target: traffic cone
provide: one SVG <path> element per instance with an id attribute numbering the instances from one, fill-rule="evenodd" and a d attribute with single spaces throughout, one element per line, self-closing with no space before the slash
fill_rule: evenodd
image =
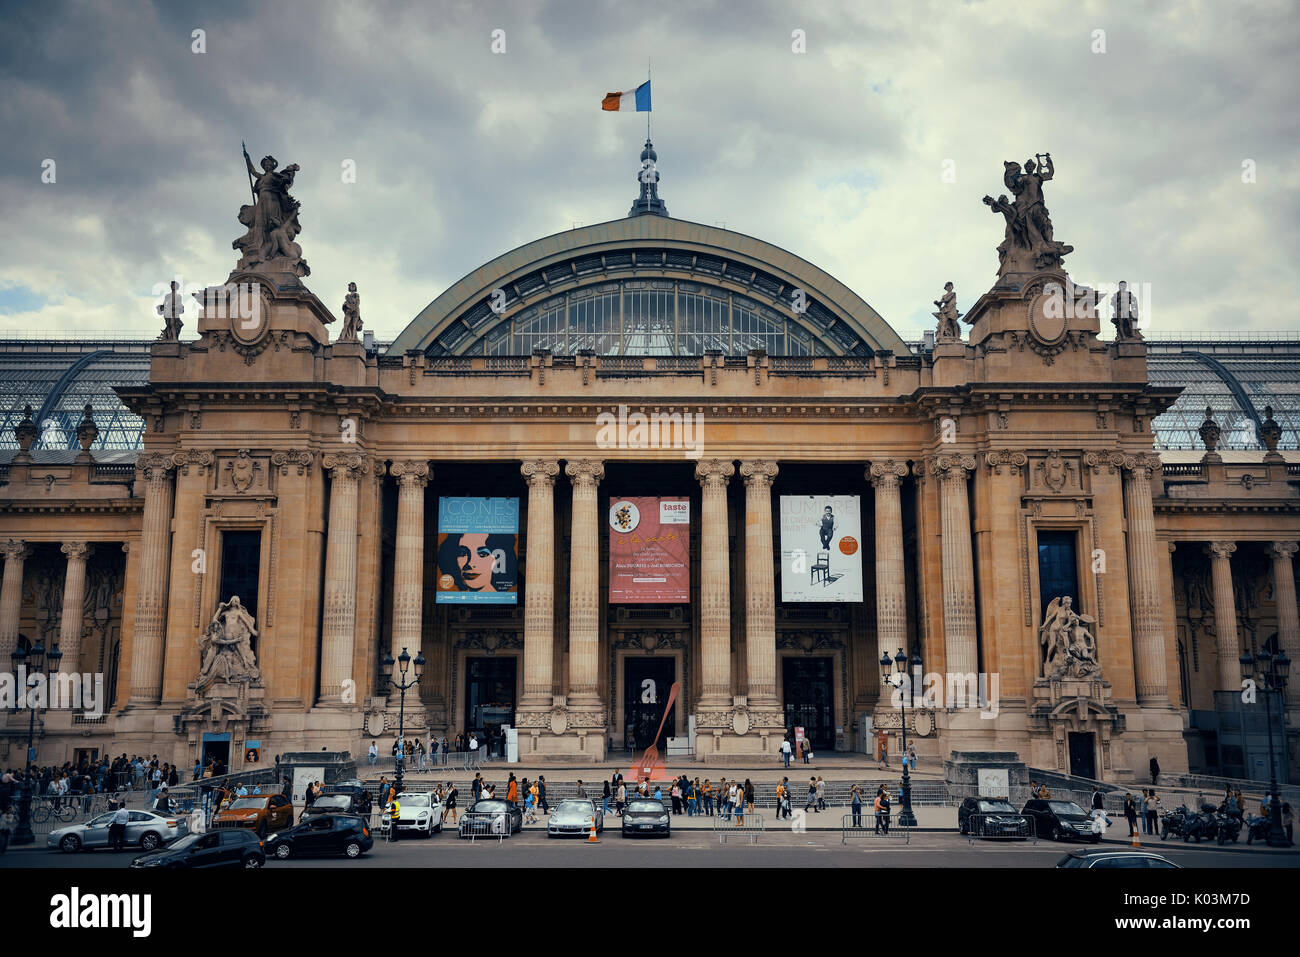
<path id="1" fill-rule="evenodd" d="M 1134 848 L 1141 848 L 1137 826 L 1134 826 L 1132 832 L 1132 839 L 1131 846 Z"/>
<path id="2" fill-rule="evenodd" d="M 589 836 L 587 843 L 592 844 L 599 843 L 595 823 L 593 819 Z"/>

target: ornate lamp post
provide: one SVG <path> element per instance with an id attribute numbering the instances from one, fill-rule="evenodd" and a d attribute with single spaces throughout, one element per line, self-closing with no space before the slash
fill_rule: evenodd
<path id="1" fill-rule="evenodd" d="M 426 660 L 421 652 L 417 652 L 414 662 L 415 670 L 413 679 L 407 681 L 407 675 L 413 660 L 404 646 L 397 660 L 399 671 L 399 679 L 395 681 L 392 675 L 394 660 L 391 655 L 386 653 L 382 662 L 382 670 L 385 680 L 400 691 L 399 718 L 399 749 L 401 756 L 396 765 L 394 787 L 399 794 L 403 789 L 405 754 L 404 721 L 404 703 L 407 690 L 417 685 L 421 679 Z"/>
<path id="2" fill-rule="evenodd" d="M 883 682 L 900 689 L 901 715 L 901 755 L 905 758 L 907 751 L 906 724 L 906 706 L 908 694 L 913 693 L 909 683 L 907 693 L 901 693 L 904 683 L 909 681 L 908 669 L 909 661 L 901 647 L 892 660 L 885 652 L 880 660 Z M 917 821 L 911 805 L 911 785 L 908 764 L 904 759 L 901 793 L 901 808 L 899 816 L 899 825 L 905 827 L 916 827 Z M 913 672 L 922 667 L 922 660 L 919 653 L 914 653 L 910 662 Z"/>
<path id="3" fill-rule="evenodd" d="M 15 677 L 27 666 L 23 703 L 29 709 L 29 728 L 24 778 L 18 805 L 19 820 L 11 840 L 15 846 L 35 843 L 35 836 L 31 827 L 31 807 L 33 796 L 32 770 L 34 753 L 34 723 L 37 709 L 31 700 L 31 695 L 27 690 L 35 685 L 42 674 L 46 677 L 57 672 L 63 655 L 56 642 L 48 653 L 39 639 L 28 651 L 19 646 L 10 654 Z"/>
<path id="4" fill-rule="evenodd" d="M 1239 659 L 1244 677 L 1252 677 L 1258 688 L 1267 695 L 1283 694 L 1289 678 L 1290 659 L 1281 649 L 1275 657 L 1265 648 L 1253 656 L 1249 651 L 1242 654 Z M 1282 826 L 1282 815 L 1273 745 L 1270 698 L 1266 698 L 1266 711 L 1270 774 L 1269 830 L 1266 839 L 1267 846 L 1284 847 L 1291 845 Z"/>

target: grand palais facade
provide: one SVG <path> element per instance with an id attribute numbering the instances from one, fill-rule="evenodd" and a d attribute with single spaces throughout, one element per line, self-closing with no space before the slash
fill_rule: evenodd
<path id="1" fill-rule="evenodd" d="M 237 770 L 246 754 L 388 745 L 397 729 L 399 698 L 382 669 L 385 656 L 423 655 L 423 679 L 404 699 L 407 735 L 517 729 L 520 757 L 602 757 L 668 737 L 691 743 L 695 757 L 776 753 L 786 728 L 798 727 L 817 750 L 864 750 L 901 723 L 879 663 L 901 651 L 945 682 L 906 710 L 909 738 L 927 758 L 958 750 L 1015 750 L 1030 764 L 1112 781 L 1143 780 L 1152 755 L 1166 768 L 1266 778 L 1265 708 L 1290 781 L 1300 760 L 1297 688 L 1242 704 L 1242 652 L 1300 655 L 1294 558 L 1300 533 L 1300 339 L 1215 336 L 1152 339 L 1111 314 L 1116 304 L 1070 284 L 1031 163 L 1005 180 L 1016 197 L 989 203 L 1007 219 L 997 279 L 988 292 L 938 300 L 938 335 L 905 342 L 863 298 L 809 262 L 757 238 L 668 216 L 648 143 L 630 216 L 545 237 L 494 258 L 447 289 L 388 344 L 363 332 L 363 275 L 338 316 L 309 289 L 289 171 L 263 161 L 228 283 L 163 301 L 164 334 L 148 342 L 8 338 L 0 343 L 0 654 L 58 643 L 64 672 L 104 675 L 103 713 L 42 709 L 36 724 L 41 764 L 109 751 L 155 753 L 184 767 L 219 750 Z M 0 766 L 21 765 L 30 715 L 14 710 L 1 717 Z M 952 701 L 952 684 L 969 680 L 979 700 Z"/>

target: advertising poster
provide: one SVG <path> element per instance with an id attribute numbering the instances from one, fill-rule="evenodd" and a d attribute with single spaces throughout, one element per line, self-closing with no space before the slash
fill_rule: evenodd
<path id="1" fill-rule="evenodd" d="M 690 501 L 684 498 L 637 497 L 633 498 L 611 498 L 608 518 L 610 533 L 610 603 L 684 603 L 689 601 L 689 543 Z"/>
<path id="2" fill-rule="evenodd" d="M 518 543 L 520 498 L 470 498 L 440 497 L 439 501 L 436 603 L 516 604 L 518 588 Z"/>
<path id="3" fill-rule="evenodd" d="M 860 498 L 852 495 L 802 495 L 780 497 L 781 600 L 785 602 L 863 602 Z"/>

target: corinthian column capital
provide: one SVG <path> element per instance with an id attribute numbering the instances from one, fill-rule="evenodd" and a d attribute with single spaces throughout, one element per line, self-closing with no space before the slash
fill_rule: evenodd
<path id="1" fill-rule="evenodd" d="M 758 459 L 742 461 L 740 468 L 740 473 L 743 477 L 747 486 L 769 486 L 778 473 L 778 465 L 775 461 Z"/>
<path id="2" fill-rule="evenodd" d="M 872 462 L 865 471 L 864 476 L 875 487 L 886 485 L 898 486 L 908 473 L 908 465 L 904 462 L 898 462 L 893 459 L 885 459 Z"/>
<path id="3" fill-rule="evenodd" d="M 735 474 L 735 466 L 731 461 L 720 459 L 705 459 L 696 463 L 695 476 L 703 488 L 718 487 L 725 487 L 728 483 L 730 477 Z"/>
<path id="4" fill-rule="evenodd" d="M 431 472 L 427 460 L 405 460 L 393 462 L 389 467 L 388 472 L 398 480 L 399 485 L 424 488 L 431 476 Z"/>
<path id="5" fill-rule="evenodd" d="M 323 456 L 322 463 L 323 467 L 331 472 L 334 479 L 358 479 L 367 471 L 368 463 L 366 456 L 359 452 L 333 452 Z"/>
<path id="6" fill-rule="evenodd" d="M 548 486 L 553 485 L 555 477 L 559 474 L 559 466 L 557 460 L 541 459 L 523 461 L 521 468 L 521 473 L 526 479 L 529 486 Z"/>
<path id="7" fill-rule="evenodd" d="M 976 461 L 974 456 L 970 454 L 953 454 L 939 454 L 929 460 L 929 472 L 946 480 L 965 482 L 967 477 L 966 473 L 972 471 L 976 468 Z"/>
<path id="8" fill-rule="evenodd" d="M 578 459 L 566 462 L 565 473 L 571 478 L 571 484 L 577 487 L 595 487 L 604 475 L 603 461 L 591 459 Z"/>
<path id="9" fill-rule="evenodd" d="M 136 469 L 144 473 L 146 480 L 150 482 L 157 482 L 164 481 L 175 467 L 172 455 L 161 452 L 153 452 L 142 456 L 136 461 Z"/>

